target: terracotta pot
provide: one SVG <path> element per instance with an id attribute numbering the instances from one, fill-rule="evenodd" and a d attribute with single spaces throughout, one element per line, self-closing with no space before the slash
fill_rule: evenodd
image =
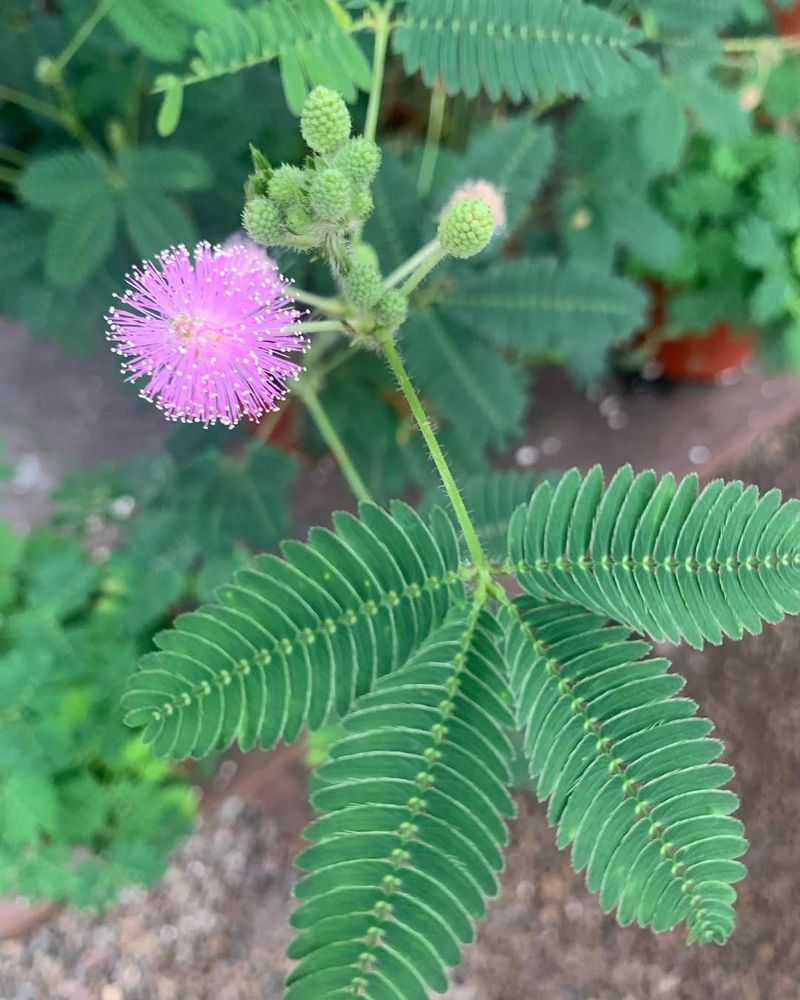
<path id="1" fill-rule="evenodd" d="M 776 29 L 780 35 L 786 36 L 800 34 L 800 0 L 789 7 L 780 8 L 774 3 L 769 4 L 772 16 Z"/>
<path id="2" fill-rule="evenodd" d="M 704 334 L 688 334 L 678 339 L 662 341 L 658 346 L 654 356 L 661 367 L 664 377 L 674 381 L 713 382 L 717 377 L 742 369 L 753 356 L 755 348 L 755 334 L 751 331 L 734 331 L 727 322 L 722 321 L 715 324 Z"/>

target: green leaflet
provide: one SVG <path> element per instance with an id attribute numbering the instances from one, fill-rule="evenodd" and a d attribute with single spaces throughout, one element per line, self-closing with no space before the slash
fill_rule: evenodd
<path id="1" fill-rule="evenodd" d="M 146 655 L 124 698 L 127 724 L 144 727 L 143 738 L 161 755 L 202 757 L 237 740 L 244 749 L 296 738 L 303 726 L 319 727 L 332 715 L 347 712 L 354 698 L 370 690 L 378 678 L 396 669 L 443 619 L 453 600 L 461 594 L 457 540 L 448 518 L 438 509 L 427 525 L 409 506 L 395 501 L 388 512 L 368 503 L 361 506 L 359 519 L 347 514 L 334 514 L 334 530 L 312 529 L 308 543 L 285 542 L 282 557 L 258 556 L 250 567 L 239 571 L 231 584 L 220 588 L 218 602 L 177 618 L 173 628 L 155 637 L 160 651 Z"/>
<path id="2" fill-rule="evenodd" d="M 732 884 L 744 877 L 745 868 L 736 859 L 748 849 L 741 824 L 729 816 L 738 803 L 736 796 L 719 788 L 734 772 L 716 761 L 723 744 L 709 737 L 713 724 L 695 716 L 696 703 L 677 696 L 684 680 L 667 672 L 668 661 L 647 658 L 648 644 L 628 639 L 628 629 L 608 625 L 604 619 L 572 606 L 541 605 L 531 597 L 515 601 L 506 653 L 519 724 L 524 732 L 524 748 L 540 799 L 549 798 L 548 820 L 558 828 L 557 843 L 562 848 L 572 843 L 572 861 L 577 871 L 587 869 L 587 887 L 600 894 L 604 910 L 616 907 L 621 925 L 634 921 L 662 932 L 686 921 L 690 941 L 724 943 L 734 928 Z"/>
<path id="3" fill-rule="evenodd" d="M 636 80 L 637 68 L 648 64 L 648 59 L 636 48 L 643 36 L 609 13 L 581 2 L 563 3 L 559 0 L 463 0 L 458 4 L 442 0 L 408 0 L 393 41 L 409 75 L 420 69 L 427 86 L 441 78 L 450 94 L 462 93 L 474 98 L 482 87 L 493 102 L 505 95 L 517 103 L 525 99 L 551 101 L 560 95 L 588 97 L 593 94 L 608 94 L 624 89 Z"/>
<path id="4" fill-rule="evenodd" d="M 499 346 L 533 356 L 556 352 L 576 374 L 586 376 L 602 371 L 609 344 L 630 336 L 643 322 L 647 299 L 639 286 L 579 261 L 563 263 L 547 258 L 501 262 L 484 271 L 467 272 L 438 302 L 444 316 L 464 323 Z"/>
<path id="5" fill-rule="evenodd" d="M 447 321 L 436 306 L 416 309 L 403 329 L 403 342 L 406 359 L 412 375 L 440 415 L 446 418 L 458 432 L 468 438 L 474 447 L 488 443 L 500 446 L 510 437 L 520 432 L 526 401 L 525 383 L 521 370 L 503 357 L 501 353 L 456 321 Z"/>
<path id="6" fill-rule="evenodd" d="M 295 890 L 301 904 L 291 918 L 298 932 L 289 954 L 301 961 L 290 976 L 286 1000 L 310 1000 L 360 986 L 366 995 L 422 998 L 447 988 L 446 966 L 458 964 L 462 947 L 473 939 L 472 923 L 485 914 L 485 897 L 497 894 L 507 819 L 514 811 L 507 790 L 511 748 L 504 731 L 513 721 L 507 706 L 509 698 L 497 643 L 497 623 L 478 607 L 458 606 L 401 669 L 383 678 L 344 720 L 345 736 L 331 748 L 330 760 L 316 775 L 313 802 L 321 815 L 305 832 L 313 843 L 297 861 L 308 873 Z"/>
<path id="7" fill-rule="evenodd" d="M 794 499 L 782 504 L 780 491 L 772 490 L 760 497 L 756 488 L 716 480 L 700 491 L 695 474 L 678 483 L 671 474 L 659 480 L 652 471 L 635 476 L 629 466 L 622 467 L 605 488 L 599 466 L 583 477 L 574 469 L 554 484 L 542 483 L 527 506 L 517 510 L 509 529 L 509 552 L 514 571 L 526 591 L 542 600 L 567 601 L 608 616 L 655 640 L 686 641 L 700 649 L 706 640 L 718 645 L 724 635 L 740 639 L 744 631 L 759 634 L 763 620 L 778 622 L 787 614 L 800 612 L 800 501 Z"/>
<path id="8" fill-rule="evenodd" d="M 310 87 L 321 84 L 337 90 L 349 101 L 355 101 L 359 90 L 369 89 L 371 67 L 352 36 L 353 26 L 352 20 L 339 18 L 326 0 L 304 0 L 301 5 L 288 0 L 266 0 L 242 10 L 229 6 L 206 28 L 198 32 L 194 39 L 197 53 L 190 63 L 191 72 L 182 78 L 164 77 L 160 82 L 170 104 L 169 114 L 165 113 L 164 128 L 175 129 L 180 109 L 175 107 L 175 91 L 184 85 L 238 72 L 248 67 L 277 59 L 280 64 L 282 82 L 288 106 L 298 116 Z"/>

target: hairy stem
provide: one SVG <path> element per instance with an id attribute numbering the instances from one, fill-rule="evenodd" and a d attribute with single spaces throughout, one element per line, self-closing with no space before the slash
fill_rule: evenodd
<path id="1" fill-rule="evenodd" d="M 470 517 L 452 472 L 443 453 L 421 401 L 411 381 L 395 345 L 391 333 L 385 332 L 378 336 L 378 341 L 386 356 L 389 364 L 416 420 L 441 479 L 455 513 L 471 556 L 480 578 L 485 579 L 489 574 L 489 565 L 487 557 L 482 548 L 474 525 Z"/>
<path id="2" fill-rule="evenodd" d="M 364 133 L 364 137 L 375 142 L 389 36 L 391 28 L 391 14 L 394 0 L 388 0 L 384 5 L 374 4 L 372 8 L 375 24 L 375 45 L 372 78 Z"/>
<path id="3" fill-rule="evenodd" d="M 430 247 L 428 254 L 420 260 L 419 264 L 407 279 L 401 289 L 402 293 L 407 296 L 422 283 L 426 277 L 430 274 L 447 255 L 445 250 L 441 246 L 437 239 Z"/>
<path id="4" fill-rule="evenodd" d="M 290 291 L 290 295 L 294 300 L 310 306 L 331 316 L 342 316 L 344 312 L 343 306 L 337 299 L 324 297 L 311 293 L 292 285 Z"/>
<path id="5" fill-rule="evenodd" d="M 440 82 L 433 86 L 430 105 L 428 127 L 423 155 L 419 171 L 417 186 L 418 193 L 422 198 L 429 194 L 433 181 L 438 157 L 442 134 L 446 101 L 446 92 L 444 87 Z"/>
<path id="6" fill-rule="evenodd" d="M 325 443 L 333 454 L 354 496 L 360 501 L 371 501 L 372 497 L 366 485 L 357 470 L 349 454 L 330 420 L 315 391 L 310 385 L 301 383 L 297 390 L 316 425 Z"/>
<path id="7" fill-rule="evenodd" d="M 434 240 L 427 244 L 401 264 L 386 278 L 385 284 L 387 288 L 392 288 L 404 279 L 415 270 L 422 261 L 427 258 L 430 254 L 438 245 L 438 240 Z"/>

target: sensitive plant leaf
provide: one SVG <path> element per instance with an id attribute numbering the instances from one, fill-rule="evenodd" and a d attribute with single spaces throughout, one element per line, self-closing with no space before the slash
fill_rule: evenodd
<path id="1" fill-rule="evenodd" d="M 370 65 L 352 35 L 354 24 L 350 18 L 342 19 L 326 0 L 305 0 L 301 5 L 287 0 L 264 0 L 245 9 L 229 7 L 209 27 L 198 32 L 194 39 L 196 54 L 191 61 L 191 73 L 179 78 L 172 76 L 162 78 L 160 87 L 173 95 L 177 86 L 235 73 L 252 66 L 278 59 L 284 92 L 290 110 L 298 116 L 311 85 L 322 84 L 338 91 L 349 101 L 355 101 L 359 90 L 369 90 L 371 75 Z M 163 127 L 175 126 L 178 113 L 173 96 L 169 114 L 162 108 Z"/>
<path id="2" fill-rule="evenodd" d="M 445 315 L 434 306 L 415 310 L 403 330 L 403 344 L 407 362 L 412 375 L 436 411 L 476 447 L 489 443 L 500 446 L 510 437 L 519 433 L 527 400 L 523 375 L 519 368 L 504 358 L 500 352 L 470 330 L 463 321 Z"/>
<path id="3" fill-rule="evenodd" d="M 512 723 L 503 665 L 497 646 L 497 624 L 489 615 L 469 606 L 455 609 L 401 669 L 380 680 L 373 692 L 360 699 L 343 722 L 344 736 L 331 747 L 328 761 L 315 773 L 312 800 L 319 815 L 304 834 L 313 844 L 299 856 L 298 865 L 308 872 L 295 889 L 301 904 L 291 917 L 297 933 L 288 953 L 300 961 L 288 978 L 286 1000 L 309 1000 L 338 992 L 393 990 L 374 994 L 421 998 L 448 988 L 447 967 L 459 964 L 463 947 L 473 939 L 473 923 L 486 913 L 485 899 L 498 894 L 507 820 L 515 810 L 509 794 L 511 747 L 504 730 Z"/>
<path id="4" fill-rule="evenodd" d="M 47 834 L 53 834 L 57 831 L 58 811 L 56 795 L 50 780 L 35 774 L 25 774 L 21 772 L 13 772 L 0 781 L 0 838 L 12 847 L 19 848 Z"/>
<path id="5" fill-rule="evenodd" d="M 639 68 L 648 65 L 648 59 L 637 49 L 643 35 L 613 15 L 577 0 L 566 5 L 558 0 L 524 0 L 501 6 L 481 0 L 464 0 L 457 5 L 444 0 L 409 0 L 400 18 L 394 37 L 395 50 L 403 56 L 406 72 L 412 74 L 420 70 L 428 87 L 441 79 L 449 94 L 461 93 L 474 98 L 482 88 L 495 103 L 506 95 L 513 101 L 551 101 L 560 95 L 588 97 L 593 94 L 605 95 L 625 89 L 636 81 Z"/>
<path id="6" fill-rule="evenodd" d="M 0 242 L 0 271 L 7 286 L 31 272 L 43 258 L 47 228 L 47 218 L 44 214 L 5 204 L 0 204 L 0 231 L 2 235 Z"/>
<path id="7" fill-rule="evenodd" d="M 66 205 L 57 213 L 49 231 L 45 254 L 45 269 L 47 277 L 56 287 L 65 289 L 77 287 L 99 269 L 113 248 L 117 224 L 116 206 L 108 189 L 98 188 L 96 191 Z"/>
<path id="8" fill-rule="evenodd" d="M 668 660 L 648 658 L 649 645 L 630 639 L 628 631 L 576 606 L 541 604 L 532 598 L 519 598 L 509 612 L 506 655 L 526 757 L 539 799 L 549 799 L 548 816 L 560 848 L 572 845 L 572 863 L 577 871 L 587 869 L 587 887 L 599 893 L 603 910 L 617 909 L 617 920 L 624 926 L 635 921 L 660 933 L 686 922 L 690 941 L 724 944 L 734 928 L 734 884 L 745 876 L 744 866 L 736 860 L 748 850 L 741 823 L 730 816 L 739 803 L 734 793 L 720 788 L 730 780 L 733 769 L 717 761 L 723 745 L 711 737 L 712 723 L 695 715 L 696 703 L 678 696 L 685 681 L 668 671 Z"/>
<path id="9" fill-rule="evenodd" d="M 123 150 L 119 155 L 119 165 L 128 185 L 137 190 L 151 190 L 171 192 L 190 192 L 208 187 L 212 181 L 212 173 L 206 158 L 191 150 L 173 146 L 166 148 L 144 146 Z"/>
<path id="10" fill-rule="evenodd" d="M 109 165 L 95 152 L 66 150 L 44 156 L 33 158 L 21 176 L 18 185 L 18 191 L 22 199 L 33 207 L 53 211 L 59 211 L 69 206 L 82 205 L 98 196 L 102 197 L 107 194 L 109 182 Z"/>
<path id="11" fill-rule="evenodd" d="M 540 600 L 566 601 L 611 618 L 656 641 L 687 642 L 699 649 L 707 642 L 719 644 L 724 636 L 739 639 L 746 632 L 760 634 L 763 621 L 780 622 L 786 614 L 800 612 L 800 499 L 783 502 L 777 489 L 760 496 L 756 487 L 716 479 L 701 491 L 696 474 L 677 482 L 671 474 L 660 479 L 651 471 L 635 475 L 629 466 L 622 467 L 606 486 L 599 465 L 583 476 L 576 469 L 564 474 L 557 483 L 541 483 L 529 504 L 516 511 L 509 530 L 509 550 L 518 580 L 528 593 Z"/>
<path id="12" fill-rule="evenodd" d="M 642 105 L 637 124 L 637 135 L 641 153 L 649 171 L 654 174 L 671 172 L 675 170 L 684 155 L 688 133 L 686 118 L 682 101 L 676 89 L 667 81 L 652 90 Z"/>
<path id="13" fill-rule="evenodd" d="M 240 452 L 230 454 L 220 449 L 206 449 L 184 465 L 179 476 L 177 506 L 186 522 L 191 536 L 201 541 L 207 553 L 229 550 L 232 542 L 241 541 L 260 551 L 267 551 L 290 532 L 289 510 L 286 500 L 287 490 L 295 475 L 295 464 L 282 452 L 266 447 L 258 439 L 250 441 Z"/>
<path id="14" fill-rule="evenodd" d="M 457 539 L 449 519 L 439 510 L 426 525 L 412 509 L 396 501 L 387 512 L 371 504 L 361 504 L 359 517 L 335 514 L 333 532 L 313 528 L 308 543 L 286 542 L 282 559 L 262 555 L 219 591 L 218 602 L 177 618 L 175 627 L 156 636 L 159 651 L 145 656 L 124 697 L 127 724 L 144 727 L 143 738 L 159 755 L 203 757 L 237 740 L 244 749 L 296 739 L 303 727 L 318 728 L 334 716 L 348 711 L 354 699 L 373 688 L 377 679 L 397 669 L 444 619 L 454 601 L 462 597 Z"/>
<path id="15" fill-rule="evenodd" d="M 122 193 L 121 205 L 123 222 L 129 237 L 138 254 L 143 258 L 150 258 L 163 251 L 165 247 L 183 244 L 192 245 L 196 242 L 197 236 L 195 228 L 183 209 L 173 198 L 159 190 L 139 190 L 130 188 Z"/>
<path id="16" fill-rule="evenodd" d="M 608 346 L 615 341 L 626 339 L 643 324 L 648 300 L 638 285 L 577 261 L 562 263 L 552 259 L 543 258 L 523 261 L 506 261 L 483 271 L 476 271 L 462 275 L 452 290 L 443 294 L 438 304 L 449 325 L 453 322 L 464 323 L 502 348 L 511 348 L 528 356 L 558 354 L 576 375 L 585 377 L 602 370 Z"/>
<path id="17" fill-rule="evenodd" d="M 736 229 L 736 252 L 740 259 L 750 267 L 764 270 L 768 270 L 784 264 L 786 260 L 786 251 L 772 225 L 761 217 L 754 215 L 743 220 Z"/>

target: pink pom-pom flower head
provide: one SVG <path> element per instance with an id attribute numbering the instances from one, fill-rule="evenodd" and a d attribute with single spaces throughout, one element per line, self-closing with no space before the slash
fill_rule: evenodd
<path id="1" fill-rule="evenodd" d="M 139 395 L 157 405 L 169 419 L 232 426 L 245 416 L 255 420 L 275 408 L 288 391 L 287 381 L 297 378 L 304 369 L 290 357 L 293 352 L 303 352 L 307 345 L 301 334 L 291 328 L 303 315 L 293 306 L 287 283 L 267 256 L 255 254 L 245 245 L 214 246 L 201 242 L 191 254 L 184 245 L 166 250 L 127 275 L 128 286 L 106 318 L 112 349 L 126 359 L 121 369 L 130 381 L 148 379 Z"/>

